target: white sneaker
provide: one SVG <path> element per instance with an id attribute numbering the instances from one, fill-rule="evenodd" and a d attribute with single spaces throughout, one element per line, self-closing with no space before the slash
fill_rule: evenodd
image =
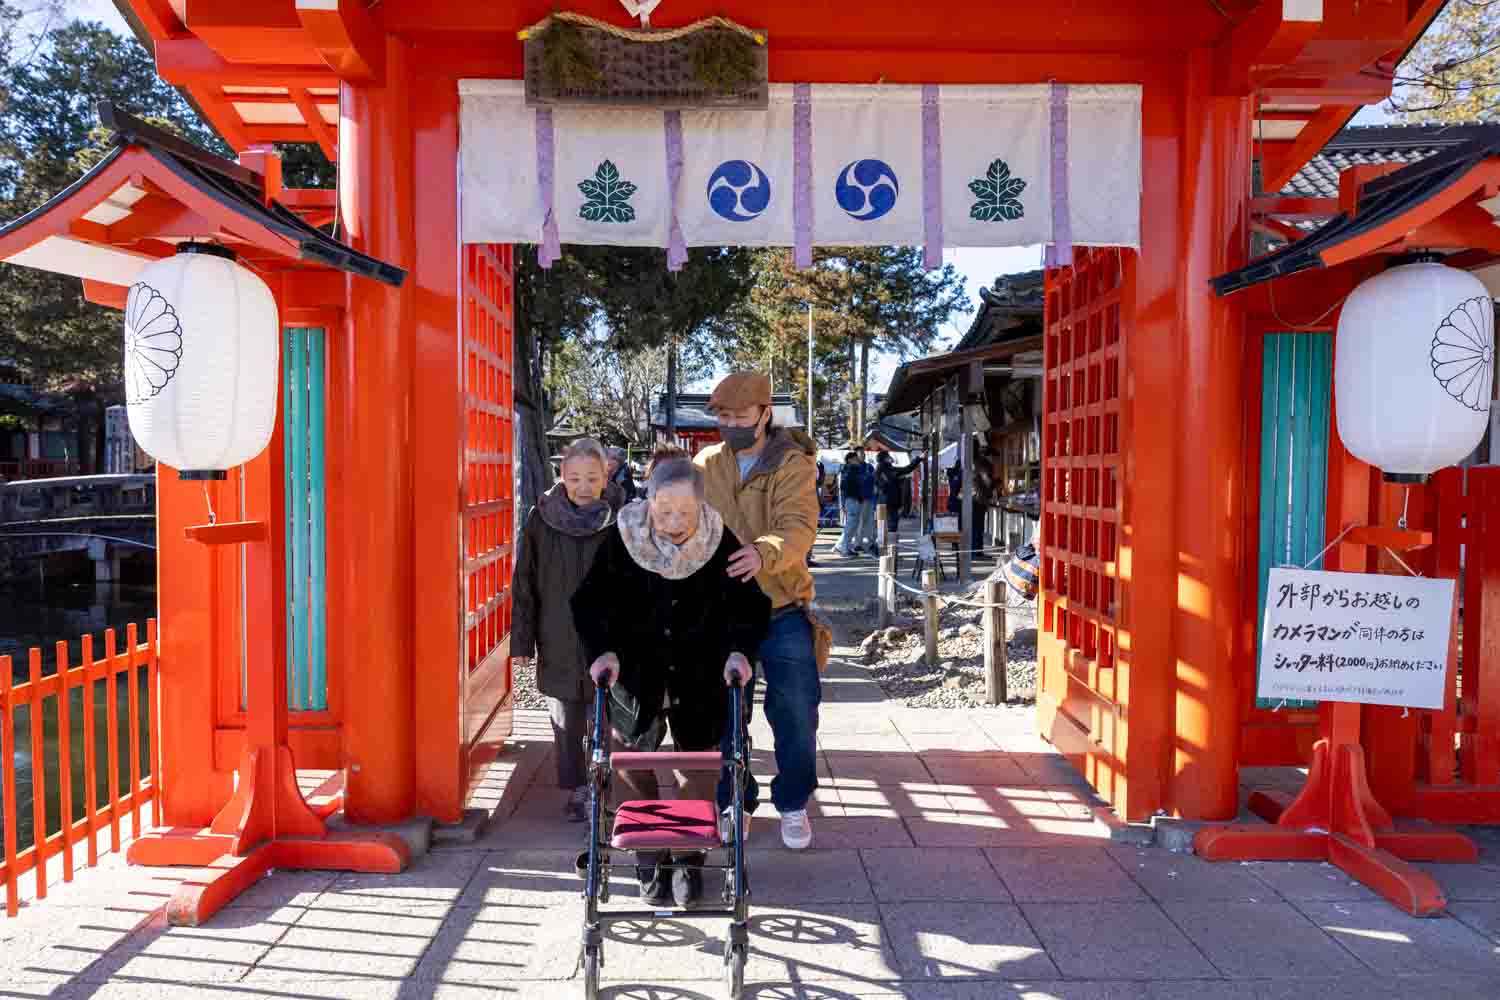
<path id="1" fill-rule="evenodd" d="M 735 838 L 735 827 L 732 807 L 727 807 L 720 813 L 719 830 L 722 846 L 733 846 Z M 748 841 L 752 817 L 747 811 L 744 815 L 743 822 L 744 832 Z"/>
<path id="2" fill-rule="evenodd" d="M 781 833 L 783 842 L 788 849 L 799 850 L 809 847 L 812 841 L 812 831 L 808 815 L 805 809 L 787 812 L 781 815 Z"/>

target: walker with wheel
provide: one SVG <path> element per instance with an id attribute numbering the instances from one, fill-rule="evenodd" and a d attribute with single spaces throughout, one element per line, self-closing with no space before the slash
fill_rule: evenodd
<path id="1" fill-rule="evenodd" d="M 612 922 L 636 920 L 729 918 L 723 953 L 723 973 L 729 1000 L 741 1000 L 749 945 L 747 924 L 749 891 L 744 854 L 744 798 L 749 769 L 743 700 L 743 675 L 736 670 L 730 689 L 730 717 L 734 723 L 729 757 L 717 752 L 611 752 L 607 713 L 608 689 L 603 683 L 596 686 L 593 728 L 589 743 L 589 848 L 579 856 L 577 868 L 584 881 L 585 911 L 582 941 L 585 999 L 595 1000 L 599 995 L 606 926 Z M 721 908 L 600 910 L 610 899 L 609 872 L 636 866 L 610 863 L 611 851 L 641 852 L 660 851 L 707 851 L 726 848 L 725 863 L 690 866 L 724 873 Z M 613 771 L 656 768 L 680 771 L 731 770 L 732 801 L 727 815 L 735 831 L 730 844 L 722 843 L 717 802 L 697 800 L 632 800 L 612 809 L 606 805 Z M 607 821 L 612 822 L 607 840 L 604 834 Z"/>

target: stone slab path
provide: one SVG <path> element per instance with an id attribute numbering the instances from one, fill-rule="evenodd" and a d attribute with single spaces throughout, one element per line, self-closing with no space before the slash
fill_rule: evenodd
<path id="1" fill-rule="evenodd" d="M 1427 921 L 1404 917 L 1333 867 L 1315 864 L 1210 864 L 1194 857 L 1113 843 L 1107 813 L 1035 731 L 1032 710 L 938 711 L 893 707 L 863 669 L 844 660 L 827 674 L 812 850 L 782 849 L 770 810 L 758 814 L 749 841 L 754 898 L 746 995 L 757 1000 L 1100 1000 L 1500 998 L 1500 838 L 1486 833 L 1479 866 L 1429 866 L 1453 899 L 1451 916 Z M 168 928 L 160 908 L 187 871 L 131 870 L 115 855 L 0 926 L 0 997 L 180 1000 L 318 997 L 554 1000 L 582 996 L 577 964 L 582 899 L 571 868 L 580 828 L 561 823 L 546 716 L 522 711 L 510 746 L 488 770 L 475 795 L 492 819 L 476 844 L 436 848 L 400 876 L 274 873 L 203 928 Z M 612 927 L 605 944 L 605 995 L 620 1000 L 707 1000 L 718 997 L 723 923 L 662 921 Z M 770 735 L 757 712 L 755 763 L 763 780 L 774 772 Z M 615 899 L 628 907 L 635 887 L 620 880 Z"/>

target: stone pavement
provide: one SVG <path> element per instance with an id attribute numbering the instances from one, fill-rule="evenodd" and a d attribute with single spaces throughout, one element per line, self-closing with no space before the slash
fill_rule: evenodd
<path id="1" fill-rule="evenodd" d="M 749 839 L 753 902 L 746 995 L 757 1000 L 982 1000 L 1008 998 L 1076 1000 L 1482 998 L 1500 998 L 1500 839 L 1487 836 L 1480 866 L 1430 866 L 1454 900 L 1451 918 L 1408 919 L 1330 866 L 1313 864 L 1213 865 L 1187 855 L 1111 843 L 1111 823 L 1071 769 L 1038 738 L 1031 710 L 925 711 L 890 706 L 861 667 L 835 662 L 827 678 L 813 850 L 791 853 L 780 846 L 774 816 L 758 814 Z M 166 928 L 159 909 L 185 871 L 128 870 L 116 855 L 0 926 L 0 998 L 420 998 L 549 1000 L 582 996 L 576 967 L 582 903 L 571 867 L 579 828 L 561 823 L 545 715 L 519 712 L 515 739 L 482 779 L 475 800 L 493 815 L 478 843 L 434 849 L 400 876 L 274 873 L 203 928 Z M 635 1000 L 701 1000 L 720 997 L 721 922 L 662 921 L 613 927 L 605 944 L 605 996 Z M 769 733 L 757 712 L 756 773 L 773 772 Z M 630 906 L 635 886 L 619 880 L 614 905 Z"/>

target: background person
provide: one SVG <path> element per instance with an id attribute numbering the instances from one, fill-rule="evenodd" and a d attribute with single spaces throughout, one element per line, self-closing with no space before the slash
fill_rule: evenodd
<path id="1" fill-rule="evenodd" d="M 564 805 L 564 815 L 571 822 L 583 822 L 587 800 L 586 769 L 583 746 L 594 691 L 588 675 L 589 662 L 574 625 L 570 600 L 587 573 L 625 499 L 618 486 L 606 483 L 606 458 L 601 444 L 585 437 L 569 445 L 562 454 L 562 480 L 541 496 L 525 521 L 513 581 L 512 663 L 524 669 L 538 652 L 536 682 L 539 691 L 548 697 L 555 746 L 557 786 L 571 793 Z"/>
<path id="2" fill-rule="evenodd" d="M 867 550 L 873 552 L 875 548 L 873 520 L 874 514 L 875 481 L 874 472 L 863 460 L 863 452 L 858 449 L 852 449 L 845 455 L 846 461 L 839 474 L 842 505 L 845 516 L 843 532 L 835 551 L 844 556 L 856 556 Z"/>
<path id="3" fill-rule="evenodd" d="M 607 451 L 609 481 L 620 487 L 626 503 L 639 499 L 640 491 L 633 478 L 626 451 L 618 447 L 612 447 Z"/>
<path id="4" fill-rule="evenodd" d="M 894 539 L 899 532 L 900 518 L 908 506 L 910 495 L 909 477 L 920 467 L 921 453 L 914 453 L 908 465 L 899 469 L 895 466 L 890 453 L 881 451 L 877 458 L 876 479 L 877 495 L 886 508 L 886 529 L 888 542 Z"/>

